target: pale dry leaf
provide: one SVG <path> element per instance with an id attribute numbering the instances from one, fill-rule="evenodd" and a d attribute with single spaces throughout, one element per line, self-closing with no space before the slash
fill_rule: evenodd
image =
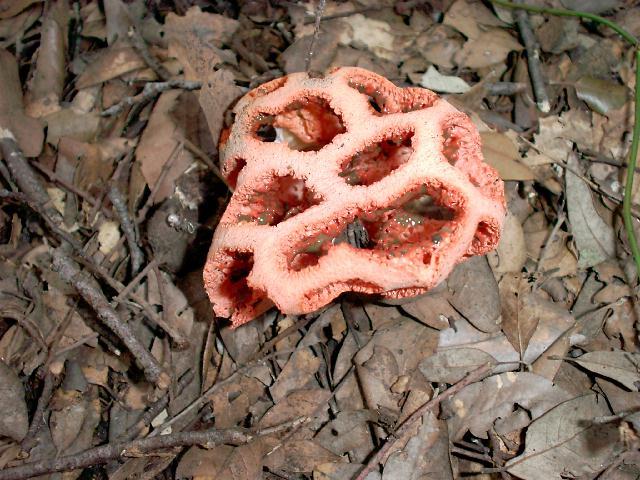
<path id="1" fill-rule="evenodd" d="M 454 28 L 470 39 L 477 39 L 482 34 L 483 28 L 489 26 L 498 27 L 503 25 L 503 22 L 492 13 L 489 9 L 479 2 L 464 0 L 457 0 L 448 9 L 444 17 L 443 23 Z"/>
<path id="2" fill-rule="evenodd" d="M 452 295 L 449 300 L 452 306 L 466 318 L 475 327 L 484 332 L 496 332 L 500 330 L 499 320 L 500 312 L 500 300 L 497 282 L 484 256 L 475 256 L 456 266 L 447 279 L 447 283 Z"/>
<path id="3" fill-rule="evenodd" d="M 146 68 L 146 64 L 140 55 L 127 43 L 119 43 L 99 51 L 93 59 L 88 64 L 86 69 L 81 73 L 76 82 L 76 87 L 79 89 L 102 83 L 138 69 Z"/>
<path id="4" fill-rule="evenodd" d="M 453 384 L 459 381 L 472 371 L 488 364 L 496 364 L 496 359 L 484 351 L 472 348 L 462 348 L 441 351 L 425 359 L 419 364 L 419 369 L 428 381 L 433 382 L 440 382 Z"/>
<path id="5" fill-rule="evenodd" d="M 567 164 L 572 170 L 567 169 L 565 174 L 566 182 L 566 192 L 568 216 L 575 243 L 578 250 L 578 265 L 582 268 L 591 267 L 615 255 L 616 241 L 612 226 L 606 223 L 600 216 L 594 205 L 591 189 L 584 181 L 573 172 L 580 172 L 580 167 L 576 155 L 570 154 L 567 160 Z"/>
<path id="6" fill-rule="evenodd" d="M 265 458 L 265 465 L 269 468 L 280 466 L 284 468 L 289 472 L 301 473 L 313 471 L 318 465 L 327 463 L 340 461 L 340 457 L 328 450 L 312 439 L 305 439 L 294 442 L 287 442 L 273 454 Z"/>
<path id="7" fill-rule="evenodd" d="M 596 423 L 592 420 L 597 417 L 611 415 L 605 401 L 594 393 L 571 399 L 560 404 L 541 417 L 534 420 L 527 430 L 524 453 L 508 461 L 506 465 L 508 471 L 514 475 L 525 480 L 575 478 L 594 475 L 602 471 L 602 466 L 607 460 L 612 459 L 621 448 L 616 425 L 611 423 Z"/>
<path id="8" fill-rule="evenodd" d="M 230 455 L 235 448 L 229 445 L 218 445 L 208 449 L 197 446 L 189 448 L 181 458 L 176 469 L 176 478 L 216 478 L 218 472 L 222 470 Z"/>
<path id="9" fill-rule="evenodd" d="M 159 203 L 173 193 L 176 179 L 194 162 L 193 156 L 189 150 L 180 146 L 182 140 L 184 136 L 183 126 L 177 124 L 171 114 L 171 110 L 176 107 L 182 92 L 178 90 L 171 90 L 162 93 L 155 105 L 136 151 L 136 159 L 140 164 L 141 171 L 148 185 L 157 190 L 154 199 L 155 203 Z M 166 164 L 170 161 L 172 162 L 160 186 L 155 186 Z"/>
<path id="10" fill-rule="evenodd" d="M 439 341 L 438 352 L 459 348 L 472 348 L 481 350 L 493 357 L 499 362 L 507 364 L 503 367 L 507 369 L 509 362 L 518 362 L 520 359 L 518 354 L 504 334 L 503 332 L 487 333 L 481 332 L 464 319 L 460 319 L 454 323 L 452 327 L 441 331 Z"/>
<path id="11" fill-rule="evenodd" d="M 519 153 L 518 148 L 514 141 L 505 134 L 496 132 L 481 132 L 482 146 L 482 150 L 485 162 L 494 167 L 498 172 L 504 181 L 513 180 L 523 181 L 528 180 L 534 180 L 535 176 L 532 170 L 526 165 L 520 162 L 521 157 Z"/>
<path id="12" fill-rule="evenodd" d="M 24 390 L 22 384 L 17 376 L 10 367 L 0 360 L 0 409 L 3 413 L 0 416 L 0 436 L 6 436 L 18 442 L 22 440 L 26 434 L 29 425 L 28 421 L 27 406 L 25 401 Z"/>
<path id="13" fill-rule="evenodd" d="M 11 18 L 15 16 L 30 6 L 36 3 L 39 3 L 43 0 L 0 0 L 0 19 L 7 19 Z"/>
<path id="14" fill-rule="evenodd" d="M 637 391 L 640 389 L 640 354 L 620 351 L 597 351 L 593 352 L 589 352 L 573 360 L 577 364 L 590 371 L 614 380 L 620 383 L 630 390 Z"/>
<path id="15" fill-rule="evenodd" d="M 469 84 L 459 77 L 446 75 L 441 74 L 435 67 L 430 66 L 422 76 L 419 83 L 423 87 L 441 93 L 464 93 L 470 90 Z"/>
<path id="16" fill-rule="evenodd" d="M 59 0 L 51 3 L 47 9 L 43 20 L 41 45 L 38 50 L 33 76 L 28 85 L 25 111 L 30 115 L 37 118 L 43 117 L 60 109 L 60 102 L 63 92 L 66 74 L 66 59 L 65 59 L 69 20 L 68 15 L 69 11 L 66 1 Z"/>
<path id="17" fill-rule="evenodd" d="M 576 93 L 579 99 L 583 100 L 591 109 L 602 115 L 606 115 L 610 110 L 617 109 L 623 106 L 629 97 L 629 91 L 627 87 L 616 82 L 585 76 L 575 82 Z"/>
<path id="18" fill-rule="evenodd" d="M 392 25 L 388 22 L 364 16 L 363 14 L 358 13 L 344 18 L 342 21 L 350 27 L 343 30 L 343 34 L 339 36 L 339 42 L 344 45 L 359 44 L 364 45 L 371 52 L 381 58 L 393 61 L 397 58 L 397 51 L 408 47 L 412 40 L 410 35 L 402 35 L 403 25 Z"/>
<path id="19" fill-rule="evenodd" d="M 361 464 L 355 463 L 327 462 L 329 463 L 318 464 L 313 472 L 313 480 L 342 480 L 348 478 L 355 478 L 358 473 L 363 467 Z"/>
<path id="20" fill-rule="evenodd" d="M 439 453 L 432 450 L 432 446 L 438 441 L 442 424 L 432 412 L 428 411 L 423 415 L 421 423 L 416 434 L 410 438 L 402 450 L 392 453 L 387 460 L 383 468 L 382 480 L 418 480 L 423 479 L 425 475 L 430 476 L 433 474 L 431 459 L 434 454 Z"/>
<path id="21" fill-rule="evenodd" d="M 118 243 L 121 236 L 118 222 L 113 221 L 105 221 L 99 226 L 97 239 L 98 239 L 100 252 L 106 255 L 109 254 Z"/>
<path id="22" fill-rule="evenodd" d="M 527 409 L 531 414 L 532 419 L 536 419 L 557 405 L 569 399 L 571 395 L 556 386 L 547 379 L 528 372 L 509 372 L 492 376 L 480 382 L 472 384 L 464 388 L 451 399 L 451 408 L 455 412 L 455 416 L 449 420 L 449 429 L 452 439 L 460 439 L 468 431 L 480 438 L 487 438 L 487 432 L 497 418 L 503 418 L 512 413 L 515 403 Z"/>
<path id="23" fill-rule="evenodd" d="M 495 252 L 488 254 L 487 257 L 494 273 L 502 274 L 505 273 L 515 273 L 521 271 L 527 259 L 527 253 L 524 230 L 518 218 L 508 210 L 505 220 L 501 237 Z"/>
<path id="24" fill-rule="evenodd" d="M 258 480 L 262 478 L 263 454 L 263 442 L 258 439 L 250 443 L 238 446 L 231 451 L 225 463 L 224 468 L 220 470 L 216 478 L 234 480 Z"/>
<path id="25" fill-rule="evenodd" d="M 83 142 L 93 142 L 95 139 L 99 130 L 100 118 L 98 114 L 94 112 L 90 113 L 81 113 L 71 108 L 63 108 L 42 118 L 48 126 L 46 142 L 56 147 L 62 137 L 68 137 Z"/>
<path id="26" fill-rule="evenodd" d="M 260 428 L 265 428 L 274 426 L 294 419 L 300 417 L 311 417 L 317 409 L 328 401 L 330 396 L 330 391 L 317 388 L 315 389 L 305 389 L 293 391 L 267 411 L 261 419 L 259 423 Z"/>
<path id="27" fill-rule="evenodd" d="M 511 34 L 504 30 L 493 28 L 483 32 L 475 39 L 466 42 L 461 50 L 455 56 L 455 61 L 459 67 L 464 67 L 472 69 L 478 69 L 488 67 L 505 61 L 510 52 L 524 49 Z"/>

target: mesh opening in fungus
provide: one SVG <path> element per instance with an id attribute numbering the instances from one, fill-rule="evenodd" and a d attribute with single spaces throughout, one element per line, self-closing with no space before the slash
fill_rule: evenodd
<path id="1" fill-rule="evenodd" d="M 274 177 L 264 186 L 248 194 L 240 205 L 236 216 L 237 222 L 252 222 L 262 225 L 268 225 L 273 226 L 292 217 L 321 202 L 321 198 L 308 188 L 304 180 L 298 179 L 291 175 Z"/>
<path id="2" fill-rule="evenodd" d="M 367 147 L 363 151 L 356 154 L 343 164 L 339 175 L 344 178 L 346 183 L 350 185 L 370 185 L 384 178 L 408 161 L 414 150 L 412 146 L 413 131 L 397 135 L 393 135 L 381 141 Z"/>
<path id="3" fill-rule="evenodd" d="M 471 246 L 471 251 L 474 254 L 482 254 L 494 247 L 495 241 L 499 232 L 497 227 L 491 223 L 484 221 L 480 221 L 476 230 Z"/>
<path id="4" fill-rule="evenodd" d="M 246 160 L 242 158 L 238 158 L 229 162 L 232 166 L 230 171 L 227 176 L 227 181 L 232 187 L 236 187 L 238 177 L 243 168 L 246 166 Z"/>
<path id="5" fill-rule="evenodd" d="M 260 114 L 256 117 L 254 132 L 256 138 L 264 142 L 272 142 L 287 143 L 292 150 L 301 151 L 317 151 L 332 142 L 336 135 L 346 132 L 342 119 L 335 112 L 324 98 L 312 96 L 306 96 L 289 104 L 282 112 L 274 115 Z"/>
<path id="6" fill-rule="evenodd" d="M 442 190 L 438 191 L 423 185 L 410 191 L 391 203 L 388 207 L 367 211 L 358 212 L 355 216 L 347 220 L 347 224 L 336 222 L 326 226 L 321 232 L 303 239 L 294 250 L 289 262 L 290 269 L 297 271 L 318 264 L 320 258 L 326 255 L 332 247 L 339 243 L 344 243 L 347 229 L 352 228 L 354 224 L 360 224 L 366 229 L 368 244 L 362 249 L 383 253 L 389 258 L 411 254 L 420 250 L 423 262 L 430 263 L 433 253 L 448 235 L 453 233 L 452 225 L 456 218 L 456 211 L 445 205 L 442 196 Z M 359 222 L 353 222 L 356 217 Z"/>
<path id="7" fill-rule="evenodd" d="M 451 165 L 455 166 L 460 159 L 460 153 L 461 141 L 468 133 L 466 129 L 458 125 L 453 124 L 446 127 L 443 131 L 443 143 L 442 152 L 444 156 Z"/>
<path id="8" fill-rule="evenodd" d="M 249 252 L 227 251 L 223 253 L 232 260 L 226 262 L 223 271 L 225 278 L 220 285 L 220 294 L 224 297 L 232 300 L 236 310 L 256 304 L 264 297 L 264 293 L 252 289 L 248 284 L 247 279 L 253 267 L 254 259 L 253 253 Z"/>

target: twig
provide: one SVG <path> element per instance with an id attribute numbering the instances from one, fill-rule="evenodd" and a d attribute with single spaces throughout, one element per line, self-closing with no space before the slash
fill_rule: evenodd
<path id="1" fill-rule="evenodd" d="M 229 184 L 226 179 L 222 174 L 219 169 L 209 157 L 196 145 L 191 142 L 187 138 L 183 139 L 184 145 L 187 149 L 204 163 L 227 187 L 233 193 L 233 188 Z"/>
<path id="2" fill-rule="evenodd" d="M 131 271 L 132 275 L 136 275 L 143 263 L 144 259 L 144 255 L 138 244 L 135 226 L 130 216 L 126 201 L 122 193 L 113 182 L 109 191 L 108 195 L 110 199 L 117 217 L 128 244 L 131 260 Z"/>
<path id="3" fill-rule="evenodd" d="M 58 211 L 53 207 L 48 194 L 27 161 L 17 143 L 14 136 L 10 130 L 4 128 L 0 128 L 0 150 L 6 162 L 10 172 L 21 191 L 56 224 L 59 225 L 62 221 L 62 217 Z"/>
<path id="4" fill-rule="evenodd" d="M 145 266 L 143 270 L 138 273 L 127 285 L 122 288 L 118 289 L 119 293 L 116 297 L 112 299 L 112 302 L 121 303 L 125 301 L 132 293 L 134 288 L 139 285 L 142 280 L 146 278 L 148 274 L 157 264 L 157 260 L 154 258 Z"/>
<path id="5" fill-rule="evenodd" d="M 474 371 L 442 393 L 438 395 L 420 407 L 405 420 L 399 427 L 394 434 L 367 463 L 364 468 L 355 479 L 358 480 L 364 480 L 367 476 L 389 452 L 393 448 L 397 441 L 405 436 L 418 420 L 422 418 L 424 414 L 440 404 L 444 400 L 450 397 L 465 387 L 483 378 L 493 367 L 490 365 L 484 365 Z"/>
<path id="6" fill-rule="evenodd" d="M 121 438 L 125 440 L 132 440 L 140 434 L 141 430 L 151 424 L 151 423 L 169 403 L 170 397 L 169 399 L 168 390 L 157 400 L 142 414 L 137 422 L 123 433 Z M 181 392 L 192 382 L 195 376 L 194 370 L 189 370 L 179 379 L 177 386 L 177 390 Z"/>
<path id="7" fill-rule="evenodd" d="M 93 448 L 71 455 L 29 463 L 0 471 L 0 480 L 22 480 L 46 474 L 79 469 L 94 465 L 106 464 L 110 460 L 150 455 L 169 448 L 200 445 L 207 449 L 217 445 L 226 444 L 239 445 L 248 443 L 256 438 L 281 432 L 297 425 L 302 419 L 297 419 L 272 427 L 254 432 L 246 429 L 236 428 L 220 430 L 212 429 L 201 431 L 189 431 L 151 437 L 125 442 L 115 442 Z"/>
<path id="8" fill-rule="evenodd" d="M 137 95 L 124 97 L 120 102 L 108 108 L 101 112 L 101 116 L 105 117 L 119 114 L 127 107 L 135 104 L 149 101 L 159 94 L 170 89 L 178 88 L 190 91 L 200 89 L 203 83 L 197 81 L 190 81 L 175 79 L 164 82 L 152 82 L 146 83 L 141 93 Z"/>
<path id="9" fill-rule="evenodd" d="M 139 341 L 127 323 L 123 321 L 109 303 L 97 282 L 93 277 L 79 267 L 61 247 L 54 250 L 52 268 L 59 273 L 62 279 L 74 287 L 80 295 L 95 311 L 103 323 L 118 336 L 141 366 L 148 380 L 163 390 L 170 384 L 169 376 L 162 369 L 157 361 Z"/>
<path id="10" fill-rule="evenodd" d="M 154 203 L 157 193 L 174 163 L 180 151 L 184 146 L 183 142 L 181 142 L 176 144 L 173 150 L 161 168 L 161 170 L 152 187 L 149 195 L 143 206 L 139 210 L 136 219 L 136 223 L 141 223 L 146 217 L 148 211 Z"/>
<path id="11" fill-rule="evenodd" d="M 171 77 L 171 73 L 151 54 L 145 41 L 137 29 L 133 26 L 131 26 L 128 31 L 128 36 L 132 46 L 141 56 L 145 62 L 161 80 L 168 81 Z"/>
<path id="12" fill-rule="evenodd" d="M 149 435 L 153 436 L 157 435 L 162 431 L 171 426 L 194 410 L 199 410 L 208 402 L 211 395 L 224 386 L 235 381 L 237 376 L 259 365 L 262 365 L 270 359 L 282 355 L 289 355 L 297 351 L 297 348 L 274 352 L 259 359 L 250 362 L 239 368 L 224 379 L 215 383 L 204 392 L 197 399 L 192 402 L 176 415 L 159 426 L 155 431 Z"/>
<path id="13" fill-rule="evenodd" d="M 314 32 L 310 43 L 305 62 L 305 71 L 308 72 L 310 71 L 310 67 L 313 54 L 314 54 L 313 50 L 317 41 L 319 34 L 320 28 L 320 24 L 325 7 L 326 0 L 319 0 L 318 3 L 315 14 L 315 19 Z"/>
<path id="14" fill-rule="evenodd" d="M 525 10 L 516 10 L 515 16 L 520 33 L 527 52 L 528 69 L 537 106 L 541 112 L 546 113 L 550 111 L 550 103 L 542 71 L 540 59 L 540 48 L 532 29 L 528 14 Z M 521 0 L 516 1 L 521 4 Z"/>

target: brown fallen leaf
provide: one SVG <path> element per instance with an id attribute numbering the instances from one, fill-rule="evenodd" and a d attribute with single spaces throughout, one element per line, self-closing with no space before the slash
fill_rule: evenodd
<path id="1" fill-rule="evenodd" d="M 80 89 L 105 82 L 118 77 L 124 74 L 147 66 L 142 57 L 127 43 L 119 42 L 114 45 L 99 51 L 95 56 L 88 64 L 86 68 L 78 77 L 76 83 L 76 87 Z"/>
<path id="2" fill-rule="evenodd" d="M 303 349 L 294 353 L 290 358 L 279 375 L 275 383 L 270 387 L 270 392 L 275 402 L 278 402 L 291 392 L 298 389 L 311 387 L 317 384 L 313 375 L 315 374 L 320 367 L 321 360 L 317 357 L 313 355 L 309 349 Z"/>
<path id="3" fill-rule="evenodd" d="M 455 61 L 459 67 L 464 67 L 474 69 L 484 68 L 499 63 L 504 62 L 511 51 L 519 51 L 523 49 L 522 45 L 509 33 L 503 29 L 492 28 L 481 33 L 477 38 L 468 40 L 460 51 L 455 55 Z"/>
<path id="4" fill-rule="evenodd" d="M 611 415 L 605 401 L 599 395 L 591 394 L 575 398 L 560 404 L 541 417 L 534 420 L 527 430 L 524 453 L 508 461 L 506 467 L 509 472 L 525 480 L 529 479 L 579 477 L 596 474 L 601 471 L 604 463 L 622 450 L 616 425 L 609 423 L 593 423 L 594 417 Z"/>
<path id="5" fill-rule="evenodd" d="M 11 18 L 18 14 L 30 6 L 36 3 L 40 3 L 42 0 L 0 0 L 0 19 L 6 19 Z"/>
<path id="6" fill-rule="evenodd" d="M 497 418 L 505 417 L 512 412 L 515 404 L 519 405 L 529 410 L 533 419 L 538 418 L 557 405 L 569 399 L 570 395 L 545 378 L 526 372 L 509 372 L 489 377 L 481 382 L 469 385 L 454 396 L 451 401 L 451 407 L 456 415 L 449 421 L 449 431 L 453 439 L 459 439 L 468 431 L 479 438 L 487 438 L 487 432 Z"/>
<path id="7" fill-rule="evenodd" d="M 498 172 L 503 180 L 517 180 L 522 181 L 535 179 L 534 173 L 530 168 L 519 161 L 520 157 L 518 148 L 512 139 L 504 133 L 492 132 L 481 132 L 482 146 L 482 151 L 486 162 L 495 168 Z"/>
<path id="8" fill-rule="evenodd" d="M 24 113 L 22 94 L 22 88 L 20 82 L 17 63 L 14 57 L 7 50 L 0 49 L 0 126 L 9 129 L 14 135 L 20 148 L 27 157 L 37 157 L 41 152 L 44 138 L 43 127 L 42 123 Z"/>
<path id="9" fill-rule="evenodd" d="M 21 441 L 26 434 L 29 424 L 23 386 L 18 377 L 9 366 L 0 360 L 0 408 L 3 413 L 0 417 L 0 435 L 8 437 L 17 442 Z"/>
<path id="10" fill-rule="evenodd" d="M 65 57 L 69 22 L 67 1 L 59 0 L 49 4 L 44 17 L 42 28 L 42 40 L 37 54 L 34 74 L 29 84 L 26 96 L 26 113 L 37 118 L 43 117 L 60 109 L 60 102 L 63 92 L 66 74 Z"/>

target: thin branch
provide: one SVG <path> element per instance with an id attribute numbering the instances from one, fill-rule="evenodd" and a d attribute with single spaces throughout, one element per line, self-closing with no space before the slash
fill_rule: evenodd
<path id="1" fill-rule="evenodd" d="M 171 73 L 151 54 L 145 41 L 141 34 L 135 27 L 131 26 L 128 32 L 128 36 L 132 46 L 138 52 L 145 62 L 161 80 L 168 81 L 171 77 Z"/>
<path id="2" fill-rule="evenodd" d="M 22 480 L 50 473 L 81 469 L 90 466 L 103 464 L 112 460 L 150 455 L 169 448 L 193 446 L 198 445 L 208 448 L 223 444 L 240 445 L 245 444 L 259 437 L 281 432 L 296 426 L 302 419 L 297 417 L 295 420 L 272 427 L 254 432 L 245 429 L 235 428 L 222 430 L 212 429 L 201 431 L 189 431 L 151 437 L 125 442 L 115 442 L 93 448 L 71 455 L 29 463 L 0 471 L 0 480 Z"/>
<path id="3" fill-rule="evenodd" d="M 121 227 L 128 244 L 131 260 L 131 274 L 134 275 L 139 271 L 144 261 L 144 255 L 138 243 L 135 226 L 128 209 L 127 203 L 122 193 L 115 184 L 112 184 L 108 194 Z"/>
<path id="4" fill-rule="evenodd" d="M 355 479 L 358 480 L 364 480 L 367 476 L 383 459 L 387 457 L 391 449 L 395 446 L 399 439 L 403 438 L 414 426 L 415 423 L 422 418 L 425 413 L 433 409 L 437 406 L 444 400 L 450 397 L 465 387 L 483 378 L 494 367 L 491 365 L 484 365 L 469 374 L 464 378 L 442 393 L 438 395 L 420 407 L 403 422 L 393 435 L 367 463 L 364 468 Z"/>
<path id="5" fill-rule="evenodd" d="M 101 116 L 105 117 L 120 114 L 126 107 L 141 103 L 146 102 L 152 99 L 156 96 L 165 91 L 178 88 L 189 91 L 201 89 L 202 83 L 198 81 L 190 81 L 176 79 L 163 82 L 152 82 L 146 83 L 141 93 L 134 96 L 128 96 L 124 98 L 118 103 L 102 111 Z"/>
<path id="6" fill-rule="evenodd" d="M 326 0 L 319 0 L 318 5 L 316 9 L 315 15 L 315 19 L 314 32 L 310 43 L 305 62 L 305 71 L 308 72 L 310 71 L 311 62 L 314 52 L 314 48 L 318 38 L 320 29 L 320 24 L 325 7 Z"/>

